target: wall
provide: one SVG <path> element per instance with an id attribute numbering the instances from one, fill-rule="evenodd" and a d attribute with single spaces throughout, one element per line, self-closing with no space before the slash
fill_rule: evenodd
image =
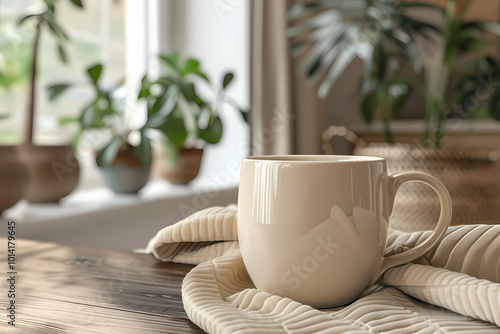
<path id="1" fill-rule="evenodd" d="M 227 93 L 243 107 L 248 108 L 249 104 L 250 76 L 250 9 L 249 0 L 171 0 L 170 49 L 199 58 L 205 70 L 216 86 L 220 87 L 225 72 L 231 71 L 235 74 L 235 78 Z M 222 111 L 221 117 L 224 123 L 224 133 L 221 142 L 216 145 L 207 147 L 200 175 L 210 178 L 218 178 L 222 184 L 226 177 L 221 174 L 230 175 L 233 181 L 239 179 L 239 175 L 232 172 L 232 166 L 236 163 L 240 165 L 241 159 L 248 154 L 249 136 L 249 127 L 242 119 L 238 111 L 229 106 L 225 106 Z M 209 94 L 210 92 L 206 90 L 202 93 Z"/>

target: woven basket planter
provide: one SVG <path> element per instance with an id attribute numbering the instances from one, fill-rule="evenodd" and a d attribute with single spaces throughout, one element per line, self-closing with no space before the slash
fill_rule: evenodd
<path id="1" fill-rule="evenodd" d="M 354 151 L 355 155 L 384 157 L 387 162 L 388 174 L 405 171 L 419 171 L 427 173 L 436 177 L 446 186 L 452 199 L 453 207 L 452 225 L 488 223 L 500 222 L 500 195 L 498 179 L 498 173 L 495 162 L 498 157 L 498 152 L 493 152 L 477 150 L 452 150 L 428 149 L 415 145 L 405 144 L 367 143 L 354 139 L 351 132 L 349 140 L 357 143 Z M 433 229 L 438 219 L 440 212 L 439 202 L 434 191 L 427 186 L 419 183 L 411 183 L 400 188 L 396 197 L 394 209 L 390 219 L 391 227 L 408 232 L 420 230 Z M 332 137 L 324 133 L 324 150 Z M 330 134 L 336 132 L 330 129 Z"/>

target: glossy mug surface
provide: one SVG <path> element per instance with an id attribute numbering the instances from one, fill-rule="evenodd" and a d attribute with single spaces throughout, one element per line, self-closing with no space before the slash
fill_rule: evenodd
<path id="1" fill-rule="evenodd" d="M 442 239 L 451 219 L 451 201 L 447 190 L 437 179 L 424 173 L 412 172 L 399 173 L 388 176 L 385 160 L 381 158 L 349 156 L 263 156 L 244 159 L 242 163 L 238 204 L 238 232 L 241 251 L 244 262 L 252 281 L 258 289 L 290 298 L 318 308 L 340 306 L 355 300 L 365 288 L 376 281 L 388 268 L 406 263 L 423 255 Z M 441 203 L 441 214 L 433 234 L 426 240 L 412 249 L 389 257 L 384 257 L 388 228 L 388 222 L 397 189 L 405 182 L 418 181 L 428 184 L 435 190 Z"/>

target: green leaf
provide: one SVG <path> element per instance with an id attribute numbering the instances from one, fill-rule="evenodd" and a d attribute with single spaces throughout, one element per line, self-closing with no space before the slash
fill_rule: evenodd
<path id="1" fill-rule="evenodd" d="M 490 47 L 490 43 L 484 40 L 475 38 L 467 38 L 464 40 L 460 41 L 460 44 L 458 45 L 458 49 L 463 52 L 468 52 L 484 50 L 488 49 Z"/>
<path id="2" fill-rule="evenodd" d="M 50 102 L 51 101 L 54 101 L 60 97 L 62 93 L 64 93 L 67 89 L 71 87 L 71 85 L 69 84 L 56 84 L 58 85 L 54 85 L 50 86 L 47 88 Z"/>
<path id="3" fill-rule="evenodd" d="M 366 95 L 370 90 L 372 85 L 371 83 L 373 67 L 373 56 L 374 50 L 373 45 L 369 44 L 363 52 L 358 53 L 359 58 L 363 61 L 363 75 L 361 83 L 361 92 Z"/>
<path id="4" fill-rule="evenodd" d="M 83 8 L 83 5 L 81 1 L 79 0 L 70 0 L 73 4 L 81 8 Z"/>
<path id="5" fill-rule="evenodd" d="M 69 40 L 69 37 L 59 25 L 52 21 L 46 21 L 48 26 L 55 36 L 61 40 L 61 41 L 65 41 Z"/>
<path id="6" fill-rule="evenodd" d="M 179 60 L 180 58 L 178 53 L 172 53 L 174 54 L 166 55 L 160 55 L 159 57 L 165 64 L 178 73 L 181 74 L 182 71 L 179 66 Z"/>
<path id="7" fill-rule="evenodd" d="M 372 121 L 374 117 L 376 111 L 378 107 L 378 101 L 377 94 L 373 93 L 364 98 L 362 102 L 361 107 L 361 114 L 365 123 L 370 124 Z"/>
<path id="8" fill-rule="evenodd" d="M 181 90 L 183 94 L 188 101 L 195 101 L 197 97 L 196 90 L 195 92 L 195 87 L 193 83 L 186 83 L 181 85 Z"/>
<path id="9" fill-rule="evenodd" d="M 122 136 L 118 136 L 113 138 L 111 142 L 101 150 L 96 159 L 96 162 L 99 167 L 103 167 L 112 165 L 117 155 L 117 154 L 121 147 L 123 143 Z"/>
<path id="10" fill-rule="evenodd" d="M 156 114 L 159 110 L 163 109 L 162 108 L 165 104 L 167 100 L 167 96 L 165 92 L 164 94 L 159 97 L 155 100 L 151 106 L 148 106 L 148 117 L 150 117 Z"/>
<path id="11" fill-rule="evenodd" d="M 175 108 L 177 106 L 178 100 L 176 96 L 179 91 L 178 87 L 172 84 L 168 89 L 161 97 L 157 99 L 154 105 L 150 108 L 148 108 L 148 119 L 144 127 L 147 128 L 151 127 L 153 128 L 158 126 L 164 123 L 166 119 Z"/>
<path id="12" fill-rule="evenodd" d="M 350 47 L 345 50 L 341 53 L 329 72 L 326 78 L 321 85 L 319 89 L 318 94 L 321 98 L 325 98 L 329 93 L 336 82 L 348 66 L 355 58 L 357 53 L 355 47 Z"/>
<path id="13" fill-rule="evenodd" d="M 213 122 L 212 121 L 206 129 L 200 129 L 199 133 L 199 137 L 204 140 L 208 143 L 211 144 L 215 144 L 219 142 L 222 136 L 223 128 L 222 122 L 220 118 L 216 117 Z"/>
<path id="14" fill-rule="evenodd" d="M 97 86 L 98 81 L 101 75 L 103 68 L 104 67 L 100 64 L 96 64 L 88 69 L 87 71 L 94 84 L 95 85 Z"/>
<path id="15" fill-rule="evenodd" d="M 249 123 L 249 113 L 250 115 L 249 111 L 246 111 L 242 109 L 239 109 L 240 113 L 241 114 L 243 118 L 246 123 Z"/>
<path id="16" fill-rule="evenodd" d="M 233 73 L 228 73 L 224 76 L 222 86 L 223 90 L 224 89 L 230 84 L 234 77 Z"/>
<path id="17" fill-rule="evenodd" d="M 411 14 L 411 9 L 419 7 L 437 10 L 443 12 L 438 6 L 434 6 L 423 3 L 413 3 L 405 7 L 408 2 L 393 0 L 372 1 L 364 0 L 324 0 L 320 1 L 303 1 L 292 7 L 288 13 L 289 20 L 302 19 L 287 30 L 287 35 L 294 38 L 291 53 L 307 52 L 307 56 L 300 66 L 300 70 L 305 73 L 312 82 L 322 77 L 325 71 L 330 71 L 320 88 L 319 95 L 324 98 L 354 58 L 358 57 L 363 59 L 365 71 L 362 78 L 361 87 L 362 95 L 369 93 L 373 85 L 377 85 L 384 80 L 389 73 L 388 64 L 399 56 L 410 59 L 415 71 L 419 72 L 422 68 L 421 54 L 417 47 L 415 42 L 418 37 L 422 37 L 432 40 L 436 37 L 431 32 L 441 33 L 441 29 L 434 25 L 409 16 L 406 12 Z M 365 44 L 370 44 L 372 48 L 378 48 L 371 53 Z"/>
<path id="18" fill-rule="evenodd" d="M 198 71 L 196 72 L 193 73 L 193 74 L 201 78 L 207 82 L 208 83 L 210 83 L 210 79 L 208 77 L 204 72 Z"/>
<path id="19" fill-rule="evenodd" d="M 185 83 L 180 86 L 181 90 L 185 98 L 189 101 L 195 102 L 199 105 L 205 104 L 204 103 L 202 99 L 197 95 L 194 84 L 190 82 L 191 83 Z"/>
<path id="20" fill-rule="evenodd" d="M 64 117 L 66 118 L 61 118 L 59 121 L 59 125 L 63 126 L 68 125 L 74 123 L 78 123 L 80 120 L 78 118 L 70 117 Z"/>
<path id="21" fill-rule="evenodd" d="M 500 24 L 499 24 L 495 22 L 484 22 L 484 29 L 498 36 L 500 36 Z"/>
<path id="22" fill-rule="evenodd" d="M 187 138 L 188 134 L 184 121 L 182 117 L 178 117 L 171 113 L 165 120 L 162 124 L 155 128 L 159 130 L 165 134 L 172 143 L 178 147 L 183 147 L 184 143 Z"/>
<path id="23" fill-rule="evenodd" d="M 152 84 L 151 83 L 147 75 L 144 75 L 141 81 L 141 89 L 138 96 L 138 99 L 150 97 L 150 88 Z"/>
<path id="24" fill-rule="evenodd" d="M 354 24 L 349 24 L 344 27 L 344 30 L 332 33 L 326 41 L 318 41 L 311 50 L 305 60 L 300 66 L 301 71 L 308 74 L 310 80 L 312 81 L 316 78 L 333 63 L 338 55 L 342 50 L 342 46 L 347 43 L 347 32 L 350 29 L 355 29 Z"/>
<path id="25" fill-rule="evenodd" d="M 332 2 L 328 3 L 326 3 L 322 1 L 314 1 L 316 2 L 304 3 L 297 3 L 291 7 L 287 14 L 288 21 L 289 20 L 294 20 L 300 18 L 300 17 L 308 12 L 330 7 L 332 4 Z M 333 2 L 340 2 L 337 0 L 333 0 Z"/>
<path id="26" fill-rule="evenodd" d="M 65 64 L 69 63 L 68 62 L 68 58 L 65 50 L 61 44 L 58 44 L 57 51 L 58 49 L 58 54 L 61 61 Z"/>
<path id="27" fill-rule="evenodd" d="M 46 4 L 49 10 L 49 11 L 54 12 L 55 10 L 55 0 L 44 0 L 44 1 Z"/>
<path id="28" fill-rule="evenodd" d="M 189 58 L 184 65 L 184 66 L 181 72 L 182 76 L 184 76 L 188 74 L 193 74 L 199 72 L 199 70 L 200 62 L 193 58 Z"/>
<path id="29" fill-rule="evenodd" d="M 435 10 L 439 12 L 444 13 L 444 8 L 432 4 L 426 3 L 407 3 L 403 2 L 398 5 L 402 7 L 403 8 L 426 8 Z"/>
<path id="30" fill-rule="evenodd" d="M 446 25 L 447 27 L 451 27 L 452 25 L 453 20 L 454 22 L 456 11 L 456 0 L 447 0 L 446 6 L 445 9 L 445 19 Z"/>
<path id="31" fill-rule="evenodd" d="M 150 90 L 145 88 L 142 88 L 139 93 L 138 98 L 138 99 L 145 98 L 149 97 L 150 95 Z"/>
<path id="32" fill-rule="evenodd" d="M 404 106 L 410 96 L 412 92 L 411 88 L 407 86 L 406 87 L 407 90 L 403 93 L 400 94 L 393 98 L 392 105 L 392 109 L 393 115 L 394 115 L 400 112 Z"/>
<path id="33" fill-rule="evenodd" d="M 379 40 L 376 45 L 375 51 L 375 59 L 377 67 L 377 77 L 379 82 L 381 82 L 385 80 L 387 69 L 387 61 L 388 61 L 386 53 L 382 44 Z"/>
<path id="34" fill-rule="evenodd" d="M 136 147 L 134 149 L 134 155 L 142 164 L 146 166 L 150 166 L 152 161 L 152 152 L 151 143 L 150 139 L 146 136 L 144 132 L 141 131 L 141 140 L 140 144 Z"/>
<path id="35" fill-rule="evenodd" d="M 73 146 L 76 151 L 77 149 L 78 145 L 83 135 L 84 131 L 82 130 L 80 130 L 71 140 L 70 142 L 72 146 Z"/>
<path id="36" fill-rule="evenodd" d="M 402 22 L 402 27 L 409 32 L 413 31 L 425 37 L 427 36 L 426 34 L 429 30 L 442 36 L 443 32 L 441 28 L 433 24 L 426 22 L 414 19 L 414 18 L 407 15 L 401 14 L 396 14 L 394 19 Z"/>
<path id="37" fill-rule="evenodd" d="M 423 62 L 419 51 L 417 45 L 413 42 L 409 36 L 404 36 L 404 35 L 400 38 L 396 37 L 397 42 L 402 43 L 400 44 L 409 58 L 413 67 L 413 71 L 417 73 L 421 72 L 423 68 Z"/>
<path id="38" fill-rule="evenodd" d="M 169 137 L 164 137 L 161 142 L 162 142 L 164 149 L 165 154 L 171 166 L 176 166 L 178 163 L 180 154 L 179 149 L 178 147 L 171 142 L 168 138 Z"/>
<path id="39" fill-rule="evenodd" d="M 80 122 L 83 129 L 99 127 L 99 125 L 103 121 L 98 119 L 98 114 L 96 111 L 96 105 L 97 105 L 100 98 L 98 98 L 89 105 L 84 108 L 81 113 L 80 118 Z"/>
<path id="40" fill-rule="evenodd" d="M 25 16 L 20 19 L 17 24 L 20 25 L 24 24 L 27 21 L 32 18 L 36 17 L 40 17 L 40 14 L 31 14 L 26 16 Z"/>

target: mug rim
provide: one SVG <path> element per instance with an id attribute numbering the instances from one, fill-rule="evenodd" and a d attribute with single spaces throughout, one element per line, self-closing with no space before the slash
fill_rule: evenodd
<path id="1" fill-rule="evenodd" d="M 244 158 L 243 160 L 258 162 L 273 162 L 296 163 L 302 164 L 331 163 L 357 163 L 380 162 L 385 162 L 385 159 L 380 157 L 368 156 L 344 155 L 262 155 L 258 156 L 252 156 Z"/>

